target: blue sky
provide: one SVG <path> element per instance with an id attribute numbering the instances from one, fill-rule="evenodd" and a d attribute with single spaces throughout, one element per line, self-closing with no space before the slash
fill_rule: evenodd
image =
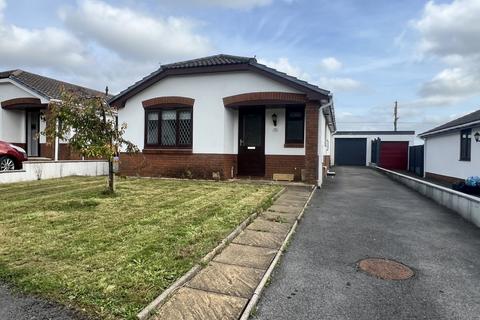
<path id="1" fill-rule="evenodd" d="M 74 1 L 45 0 L 39 1 L 15 0 L 0 0 L 0 69 L 20 68 L 99 89 L 109 86 L 113 92 L 118 92 L 164 63 L 220 53 L 253 56 L 264 63 L 332 91 L 334 96 L 339 130 L 392 129 L 393 102 L 398 99 L 400 116 L 399 129 L 413 129 L 419 132 L 479 108 L 480 103 L 480 43 L 480 0 L 425 1 L 341 0 L 334 1 L 312 0 L 163 0 L 137 1 L 80 0 Z"/>

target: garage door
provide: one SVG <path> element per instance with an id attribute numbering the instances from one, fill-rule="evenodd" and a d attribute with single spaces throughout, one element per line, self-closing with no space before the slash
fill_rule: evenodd
<path id="1" fill-rule="evenodd" d="M 366 166 L 366 150 L 367 138 L 335 138 L 335 165 L 347 165 Z"/>
<path id="2" fill-rule="evenodd" d="M 408 142 L 386 142 L 382 141 L 380 151 L 380 166 L 387 169 L 398 170 L 406 170 L 408 166 Z"/>

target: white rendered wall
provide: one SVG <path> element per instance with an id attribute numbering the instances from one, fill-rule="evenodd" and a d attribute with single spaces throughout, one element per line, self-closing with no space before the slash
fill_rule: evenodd
<path id="1" fill-rule="evenodd" d="M 285 108 L 267 108 L 265 114 L 265 155 L 305 155 L 305 148 L 285 148 L 285 127 L 286 123 L 285 112 Z M 276 127 L 273 125 L 272 116 L 275 113 L 277 116 L 277 125 Z M 305 136 L 305 131 L 304 132 L 304 138 Z"/>
<path id="2" fill-rule="evenodd" d="M 425 141 L 425 172 L 463 179 L 464 179 L 470 176 L 480 175 L 480 142 L 476 142 L 472 135 L 480 131 L 480 127 L 472 129 L 471 154 L 471 161 L 460 161 L 460 131 L 457 131 L 436 136 L 427 137 Z"/>
<path id="3" fill-rule="evenodd" d="M 229 96 L 245 93 L 274 91 L 300 93 L 294 89 L 266 77 L 250 72 L 239 72 L 203 74 L 195 75 L 171 76 L 161 80 L 128 100 L 124 108 L 119 110 L 119 123 L 127 123 L 128 127 L 124 137 L 136 144 L 141 150 L 144 146 L 144 110 L 142 106 L 142 101 L 161 96 L 182 96 L 195 99 L 193 110 L 193 153 L 202 153 L 233 154 L 237 153 L 238 121 L 238 112 L 224 107 L 223 98 Z M 285 149 L 284 153 L 279 153 L 278 142 L 272 145 L 267 143 L 266 147 L 271 154 L 296 154 L 301 151 L 297 150 Z M 268 115 L 265 120 L 268 124 Z"/>
<path id="4" fill-rule="evenodd" d="M 25 143 L 25 112 L 17 110 L 6 110 L 0 107 L 0 140 L 18 143 Z M 7 82 L 0 82 L 0 102 L 16 98 L 27 97 L 34 97 L 33 95 L 11 83 Z"/>
<path id="5" fill-rule="evenodd" d="M 371 135 L 367 135 L 362 135 L 334 135 L 334 139 L 351 138 L 366 138 L 367 140 L 366 161 L 365 165 L 368 166 L 371 162 L 371 150 L 372 140 L 379 138 L 383 141 L 405 141 L 409 142 L 409 146 L 413 146 L 415 137 L 414 135 L 381 135 L 375 134 Z M 332 163 L 334 165 L 334 158 Z"/>
<path id="6" fill-rule="evenodd" d="M 51 161 L 47 162 L 35 161 L 28 161 L 23 163 L 23 170 L 19 170 L 0 172 L 0 184 L 5 183 L 11 183 L 25 181 L 31 181 L 48 179 L 59 178 L 69 176 L 103 176 L 108 174 L 108 161 L 94 160 L 92 161 L 61 161 L 55 162 Z"/>

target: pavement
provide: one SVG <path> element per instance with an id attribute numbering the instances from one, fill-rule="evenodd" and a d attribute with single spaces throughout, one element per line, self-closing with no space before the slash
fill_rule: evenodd
<path id="1" fill-rule="evenodd" d="M 356 167 L 336 167 L 337 177 L 328 179 L 324 187 L 315 193 L 280 264 L 272 275 L 271 284 L 265 289 L 253 319 L 452 319 L 480 319 L 480 230 L 453 212 L 439 205 L 372 169 Z M 357 261 L 369 257 L 389 258 L 410 266 L 416 274 L 412 279 L 398 281 L 379 279 L 357 270 Z"/>
<path id="2" fill-rule="evenodd" d="M 303 209 L 311 193 L 311 188 L 304 186 L 288 186 L 286 190 L 267 211 L 262 213 L 236 237 L 204 268 L 188 282 L 177 290 L 171 297 L 154 312 L 153 319 L 186 320 L 217 320 L 236 320 L 242 315 L 243 311 L 283 243 L 287 235 Z"/>
<path id="3" fill-rule="evenodd" d="M 5 284 L 0 283 L 0 319 L 5 320 L 75 320 L 88 319 L 74 311 L 69 309 L 59 304 L 50 302 L 31 295 L 25 295 L 15 291 L 15 290 Z"/>

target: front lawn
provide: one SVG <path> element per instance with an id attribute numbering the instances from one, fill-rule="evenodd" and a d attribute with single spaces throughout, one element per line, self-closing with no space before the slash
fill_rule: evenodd
<path id="1" fill-rule="evenodd" d="M 13 184 L 0 186 L 0 278 L 15 285 L 19 288 L 82 310 L 95 317 L 110 319 L 123 318 L 133 319 L 138 312 L 211 250 L 244 219 L 259 208 L 268 206 L 273 196 L 280 188 L 276 186 L 215 182 L 182 181 L 149 179 L 128 179 L 118 181 L 116 196 L 103 195 L 101 191 L 105 188 L 106 178 L 72 177 L 62 179 Z"/>

